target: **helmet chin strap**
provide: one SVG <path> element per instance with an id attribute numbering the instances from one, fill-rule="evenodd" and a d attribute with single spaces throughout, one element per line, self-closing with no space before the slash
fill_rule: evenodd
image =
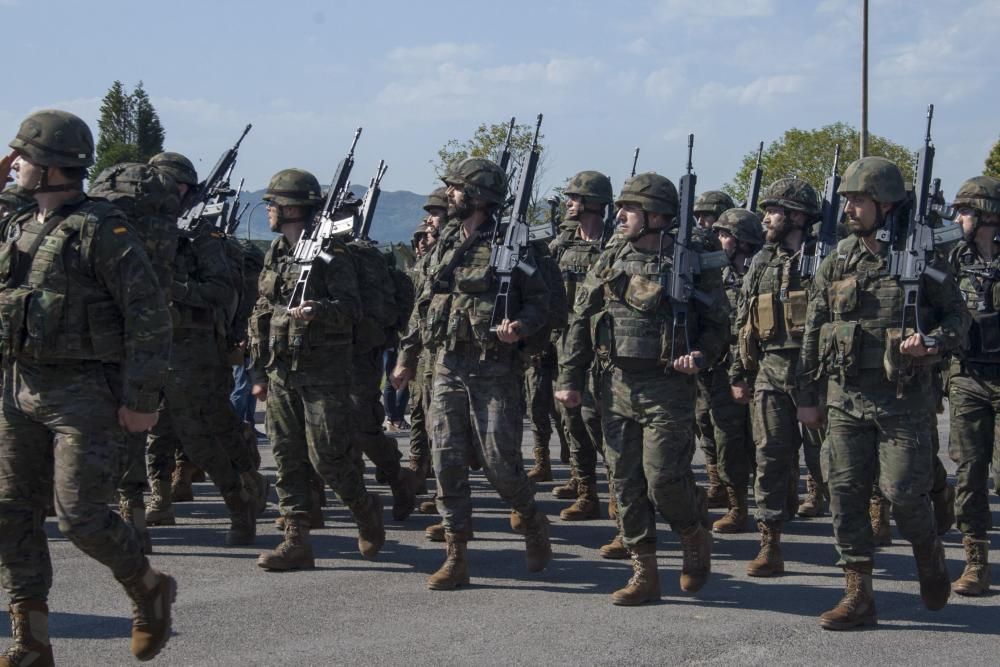
<path id="1" fill-rule="evenodd" d="M 41 177 L 38 184 L 31 188 L 25 188 L 33 193 L 46 193 L 59 192 L 82 191 L 83 187 L 82 181 L 68 183 L 60 185 L 52 185 L 48 184 L 49 166 L 40 166 L 41 173 Z"/>

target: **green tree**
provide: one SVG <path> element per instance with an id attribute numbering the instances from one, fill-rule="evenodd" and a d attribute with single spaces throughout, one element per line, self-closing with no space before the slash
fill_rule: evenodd
<path id="1" fill-rule="evenodd" d="M 1000 178 L 1000 139 L 993 146 L 985 161 L 984 175 L 991 176 L 995 178 Z"/>
<path id="2" fill-rule="evenodd" d="M 98 139 L 96 147 L 96 161 L 90 172 L 91 179 L 106 168 L 122 162 L 144 162 L 157 153 L 162 152 L 165 133 L 157 113 L 140 81 L 131 93 L 127 92 L 122 83 L 116 80 L 109 89 L 102 101 L 98 123 Z"/>
<path id="3" fill-rule="evenodd" d="M 804 179 L 821 192 L 826 179 L 829 175 L 837 143 L 841 149 L 839 170 L 841 174 L 846 166 L 859 157 L 859 131 L 847 123 L 839 122 L 818 129 L 810 130 L 791 129 L 786 131 L 782 137 L 766 146 L 761 157 L 762 177 L 762 187 L 779 178 L 796 177 Z M 907 182 L 912 180 L 916 154 L 908 148 L 877 135 L 869 135 L 869 155 L 884 156 L 899 165 Z M 740 168 L 731 182 L 722 188 L 739 203 L 745 201 L 752 172 L 756 164 L 757 152 L 755 148 L 745 155 Z"/>

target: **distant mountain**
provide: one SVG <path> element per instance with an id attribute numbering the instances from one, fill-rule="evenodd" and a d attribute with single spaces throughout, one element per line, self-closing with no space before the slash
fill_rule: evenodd
<path id="1" fill-rule="evenodd" d="M 387 191 L 383 190 L 380 195 L 372 224 L 371 237 L 378 242 L 400 242 L 409 243 L 413 233 L 425 214 L 422 208 L 427 196 L 407 191 Z M 265 190 L 242 193 L 240 198 L 241 208 L 249 204 L 248 212 L 253 211 L 250 216 L 249 238 L 270 240 L 275 235 L 269 230 L 265 208 L 262 203 Z M 247 234 L 247 215 L 244 216 L 236 235 L 244 238 Z M 362 186 L 352 186 L 351 190 L 359 199 L 367 189 Z"/>

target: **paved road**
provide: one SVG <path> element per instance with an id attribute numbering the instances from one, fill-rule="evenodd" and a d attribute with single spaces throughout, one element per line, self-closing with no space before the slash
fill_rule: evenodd
<path id="1" fill-rule="evenodd" d="M 681 594 L 677 581 L 680 562 L 676 539 L 662 524 L 659 563 L 664 595 L 662 604 L 626 609 L 611 606 L 608 596 L 631 576 L 628 562 L 601 560 L 594 550 L 613 536 L 610 520 L 568 524 L 553 520 L 554 561 L 543 574 L 527 574 L 523 562 L 523 540 L 508 530 L 507 511 L 480 474 L 473 475 L 476 540 L 469 546 L 473 586 L 454 592 L 427 592 L 423 580 L 442 562 L 442 547 L 425 541 L 422 530 L 436 519 L 418 514 L 401 523 L 388 520 L 388 542 L 375 563 L 363 562 L 356 550 L 356 534 L 343 506 L 327 507 L 327 529 L 315 532 L 316 571 L 280 574 L 263 572 L 253 564 L 259 550 L 273 548 L 281 539 L 272 528 L 274 508 L 260 522 L 258 544 L 251 548 L 224 548 L 224 507 L 208 484 L 196 485 L 196 502 L 177 505 L 179 526 L 154 529 L 155 565 L 179 579 L 174 635 L 157 662 L 164 665 L 301 665 L 628 664 L 825 665 L 829 664 L 992 665 L 1000 664 L 1000 609 L 997 596 L 975 599 L 958 598 L 937 614 L 924 610 L 919 600 L 915 568 L 909 547 L 900 540 L 877 556 L 875 581 L 880 629 L 849 633 L 822 632 L 815 617 L 839 600 L 843 576 L 835 566 L 829 518 L 794 522 L 787 527 L 784 552 L 788 574 L 772 580 L 748 579 L 744 565 L 757 554 L 756 534 L 716 537 L 712 579 L 698 596 Z M 58 665 L 134 665 L 128 650 L 129 602 L 110 574 L 63 539 L 51 519 L 48 525 L 55 570 L 51 628 Z M 952 578 L 960 574 L 962 554 L 960 538 L 954 530 L 945 539 Z M 544 510 L 554 518 L 565 502 L 552 499 L 546 483 L 539 494 Z M 9 638 L 8 619 L 0 613 L 0 638 Z M 274 477 L 273 461 L 264 448 L 265 472 Z M 1000 539 L 993 533 L 992 552 L 1000 554 Z M 560 464 L 555 475 L 564 480 L 569 470 Z M 996 496 L 992 497 L 994 517 L 1000 510 Z"/>

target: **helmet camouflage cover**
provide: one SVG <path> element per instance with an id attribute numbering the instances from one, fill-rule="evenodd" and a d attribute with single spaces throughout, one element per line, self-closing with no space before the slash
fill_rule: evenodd
<path id="1" fill-rule="evenodd" d="M 428 196 L 426 201 L 423 206 L 423 209 L 428 212 L 435 208 L 442 208 L 448 210 L 447 187 L 439 187 L 432 191 Z"/>
<path id="2" fill-rule="evenodd" d="M 564 195 L 575 195 L 598 203 L 602 205 L 610 205 L 614 198 L 610 179 L 601 172 L 589 170 L 580 172 L 572 177 L 564 191 Z"/>
<path id="3" fill-rule="evenodd" d="M 764 191 L 759 205 L 761 209 L 771 206 L 779 206 L 792 211 L 800 211 L 811 217 L 818 217 L 820 213 L 820 201 L 815 189 L 805 180 L 797 178 L 782 178 L 771 183 Z"/>
<path id="4" fill-rule="evenodd" d="M 724 212 L 735 207 L 735 204 L 729 195 L 721 191 L 712 190 L 704 192 L 698 196 L 694 204 L 693 211 L 696 215 L 699 213 L 707 213 L 713 215 L 717 218 Z"/>
<path id="5" fill-rule="evenodd" d="M 761 221 L 757 214 L 742 208 L 733 207 L 723 212 L 712 226 L 712 230 L 726 230 L 738 240 L 761 248 L 765 242 Z"/>
<path id="6" fill-rule="evenodd" d="M 186 157 L 181 154 L 174 152 L 162 152 L 149 159 L 149 165 L 154 167 L 168 174 L 177 183 L 192 186 L 198 186 L 198 181 L 197 172 L 192 162 Z"/>
<path id="7" fill-rule="evenodd" d="M 865 157 L 851 163 L 845 170 L 838 190 L 839 194 L 864 193 L 879 203 L 892 203 L 901 201 L 907 197 L 907 193 L 902 174 L 898 166 L 891 161 L 883 157 Z"/>
<path id="8" fill-rule="evenodd" d="M 460 186 L 468 196 L 484 200 L 494 204 L 501 204 L 505 201 L 507 194 L 507 176 L 497 164 L 485 158 L 466 158 L 450 169 L 442 178 L 446 184 Z"/>
<path id="9" fill-rule="evenodd" d="M 668 178 L 653 172 L 644 172 L 627 180 L 614 204 L 619 207 L 629 203 L 639 205 L 645 212 L 662 214 L 666 216 L 676 216 L 679 206 L 679 199 L 676 187 Z"/>
<path id="10" fill-rule="evenodd" d="M 967 207 L 983 212 L 991 213 L 1000 215 L 1000 180 L 987 176 L 977 176 L 964 181 L 956 193 L 953 203 L 954 208 Z"/>
<path id="11" fill-rule="evenodd" d="M 262 200 L 282 206 L 297 206 L 316 207 L 322 203 L 323 197 L 320 185 L 315 176 L 307 171 L 295 168 L 280 170 L 271 179 Z"/>
<path id="12" fill-rule="evenodd" d="M 90 167 L 94 162 L 94 141 L 90 129 L 83 120 L 71 113 L 59 110 L 42 110 L 33 113 L 23 120 L 15 137 L 8 145 L 27 158 L 31 163 L 43 166 L 68 167 Z"/>

